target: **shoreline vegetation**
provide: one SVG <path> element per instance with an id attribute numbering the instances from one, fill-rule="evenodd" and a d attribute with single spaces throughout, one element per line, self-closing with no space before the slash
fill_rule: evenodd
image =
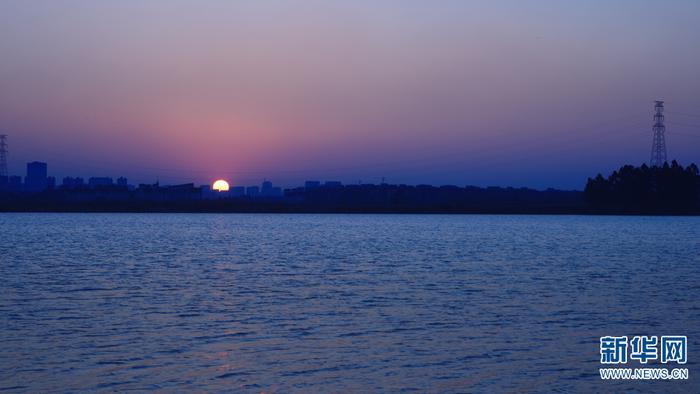
<path id="1" fill-rule="evenodd" d="M 584 191 L 585 203 L 592 209 L 597 212 L 652 214 L 677 214 L 696 215 L 700 214 L 700 179 L 698 167 L 693 163 L 684 168 L 674 160 L 659 167 L 650 167 L 645 164 L 639 167 L 626 165 L 615 171 L 605 179 L 600 173 L 593 179 L 589 178 Z"/>
<path id="2" fill-rule="evenodd" d="M 178 213 L 374 213 L 409 214 L 413 213 L 450 214 L 562 214 L 585 215 L 700 215 L 700 177 L 697 165 L 692 164 L 685 168 L 674 161 L 661 167 L 624 166 L 605 178 L 600 174 L 594 178 L 589 178 L 584 191 L 566 191 L 551 189 L 541 191 L 524 188 L 435 186 L 421 185 L 351 185 L 326 187 L 286 189 L 282 197 L 263 198 L 234 197 L 207 199 L 202 197 L 201 189 L 190 184 L 169 187 L 154 185 L 134 190 L 122 188 L 68 190 L 59 188 L 38 193 L 22 193 L 0 192 L 0 212 L 91 212 Z"/>

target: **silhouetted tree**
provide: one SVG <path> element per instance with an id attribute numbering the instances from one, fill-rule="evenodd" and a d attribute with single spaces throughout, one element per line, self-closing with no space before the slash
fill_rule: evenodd
<path id="1" fill-rule="evenodd" d="M 589 178 L 585 190 L 586 201 L 597 209 L 634 213 L 697 213 L 700 209 L 700 178 L 697 165 L 691 164 L 685 169 L 674 160 L 670 163 L 665 163 L 663 167 L 649 167 L 645 164 L 640 167 L 626 165 L 615 171 L 606 179 L 600 174 L 593 179 Z"/>

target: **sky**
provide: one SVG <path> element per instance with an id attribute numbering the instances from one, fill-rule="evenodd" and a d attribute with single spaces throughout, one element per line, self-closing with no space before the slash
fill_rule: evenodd
<path id="1" fill-rule="evenodd" d="M 275 1 L 161 0 L 77 1 L 63 0 L 1 0 L 0 5 L 0 131 L 8 136 L 10 174 L 24 175 L 27 161 L 47 161 L 52 176 L 127 176 L 131 183 L 209 183 L 221 177 L 233 185 L 259 184 L 264 178 L 287 188 L 311 180 L 372 183 L 441 184 L 582 189 L 587 177 L 609 172 L 624 164 L 640 164 L 650 159 L 654 99 L 666 100 L 668 156 L 684 164 L 700 161 L 700 4 L 697 0 L 482 1 L 352 0 Z"/>

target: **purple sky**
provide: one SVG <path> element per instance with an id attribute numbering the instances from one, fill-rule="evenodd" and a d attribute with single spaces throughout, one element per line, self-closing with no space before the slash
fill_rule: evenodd
<path id="1" fill-rule="evenodd" d="M 649 161 L 653 100 L 667 100 L 668 154 L 683 164 L 700 161 L 700 11 L 699 1 L 417 1 L 413 0 L 281 1 L 24 1 L 0 1 L 0 130 L 8 134 L 10 173 L 23 174 L 26 161 L 48 161 L 50 176 L 127 176 L 132 182 L 207 183 L 221 176 L 234 185 L 259 183 L 264 177 L 286 187 L 311 179 L 371 182 L 457 184 L 582 188 L 587 177 L 630 163 Z"/>

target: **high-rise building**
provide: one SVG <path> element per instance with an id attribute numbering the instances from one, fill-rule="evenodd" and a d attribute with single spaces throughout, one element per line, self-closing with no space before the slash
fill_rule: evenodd
<path id="1" fill-rule="evenodd" d="M 44 191 L 47 187 L 48 178 L 47 175 L 47 163 L 39 162 L 32 162 L 27 164 L 27 173 L 25 179 L 24 190 L 30 192 L 39 192 Z"/>
<path id="2" fill-rule="evenodd" d="M 260 193 L 263 196 L 271 196 L 273 185 L 272 187 L 272 182 L 266 180 L 264 181 L 263 181 Z"/>
<path id="3" fill-rule="evenodd" d="M 210 184 L 209 186 L 207 183 L 206 185 L 202 185 L 200 186 L 200 190 L 201 198 L 207 200 L 205 199 L 210 199 L 214 196 L 213 195 Z"/>

